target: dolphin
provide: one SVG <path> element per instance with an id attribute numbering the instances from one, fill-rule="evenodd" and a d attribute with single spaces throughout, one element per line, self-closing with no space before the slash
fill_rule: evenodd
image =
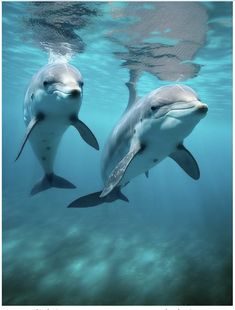
<path id="1" fill-rule="evenodd" d="M 121 189 L 137 176 L 143 173 L 147 175 L 149 170 L 168 157 L 172 159 L 192 178 L 196 180 L 200 178 L 200 173 L 198 165 L 191 153 L 187 150 L 183 143 L 185 138 L 189 135 L 197 124 L 207 114 L 208 106 L 200 101 L 195 91 L 189 87 L 179 84 L 159 87 L 137 101 L 131 100 L 126 110 L 117 124 L 114 128 L 105 146 L 101 163 L 102 177 L 104 184 L 103 190 L 79 198 L 73 201 L 68 207 L 76 208 L 89 207 L 101 204 L 105 202 L 110 202 L 120 199 L 128 202 L 128 198 L 123 195 Z M 136 98 L 132 84 L 127 83 L 131 97 Z"/>
<path id="2" fill-rule="evenodd" d="M 46 65 L 34 75 L 25 94 L 24 107 L 24 121 L 27 127 L 26 132 L 18 153 L 16 160 L 18 159 L 28 139 L 29 140 L 34 152 L 40 163 L 44 171 L 44 177 L 31 189 L 31 196 L 37 193 L 52 187 L 63 188 L 76 188 L 73 184 L 61 177 L 54 174 L 53 167 L 58 146 L 63 134 L 70 125 L 74 126 L 86 143 L 98 150 L 99 148 L 97 140 L 91 131 L 77 116 L 81 106 L 83 94 L 83 79 L 81 73 L 73 66 L 66 63 L 55 63 Z"/>

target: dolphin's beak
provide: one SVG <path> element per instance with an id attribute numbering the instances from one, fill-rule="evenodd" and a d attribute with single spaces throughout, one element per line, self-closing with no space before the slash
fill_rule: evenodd
<path id="1" fill-rule="evenodd" d="M 80 97 L 81 95 L 81 90 L 76 88 L 77 89 L 72 89 L 69 95 L 71 96 L 69 97 L 76 99 Z"/>
<path id="2" fill-rule="evenodd" d="M 205 104 L 200 102 L 197 106 L 198 112 L 199 112 L 203 114 L 207 113 L 208 109 L 208 106 Z"/>

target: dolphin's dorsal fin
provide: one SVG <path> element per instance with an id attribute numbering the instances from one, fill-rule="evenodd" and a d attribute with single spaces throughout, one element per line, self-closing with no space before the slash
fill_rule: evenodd
<path id="1" fill-rule="evenodd" d="M 133 105 L 136 100 L 136 89 L 135 85 L 136 87 L 135 83 L 131 82 L 128 82 L 124 84 L 127 86 L 127 87 L 129 91 L 129 96 L 127 108 L 128 109 Z"/>
<path id="2" fill-rule="evenodd" d="M 44 114 L 40 113 L 38 115 L 32 118 L 27 127 L 25 135 L 22 142 L 18 153 L 16 157 L 15 161 L 19 158 L 28 139 L 33 130 L 38 123 L 44 119 Z"/>
<path id="3" fill-rule="evenodd" d="M 104 197 L 108 195 L 121 181 L 129 165 L 133 159 L 139 152 L 141 150 L 141 146 L 138 142 L 134 147 L 132 147 L 130 151 L 128 153 L 117 165 L 113 170 L 109 177 L 101 194 L 100 197 Z"/>
<path id="4" fill-rule="evenodd" d="M 169 157 L 173 159 L 189 176 L 196 180 L 198 180 L 200 177 L 200 171 L 198 165 L 196 161 L 192 155 L 183 145 L 184 144 L 180 144 L 175 152 L 169 155 Z"/>
<path id="5" fill-rule="evenodd" d="M 85 142 L 97 150 L 99 150 L 99 145 L 96 138 L 92 132 L 82 121 L 77 118 L 77 116 L 72 116 L 70 119 L 72 126 L 74 126 L 78 131 L 81 136 Z"/>
<path id="6" fill-rule="evenodd" d="M 138 98 L 137 99 L 136 84 L 137 83 L 139 76 L 139 74 L 137 70 L 132 69 L 131 71 L 130 69 L 130 77 L 128 82 L 124 84 L 127 86 L 127 87 L 129 91 L 129 96 L 127 108 L 126 110 L 127 110 L 135 103 Z"/>

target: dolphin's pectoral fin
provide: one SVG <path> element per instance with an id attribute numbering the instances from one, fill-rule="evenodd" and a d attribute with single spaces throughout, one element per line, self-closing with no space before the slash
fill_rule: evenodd
<path id="1" fill-rule="evenodd" d="M 147 171 L 149 170 L 145 171 L 145 174 L 146 178 L 149 178 L 149 171 Z"/>
<path id="2" fill-rule="evenodd" d="M 135 156 L 141 150 L 141 146 L 140 144 L 136 144 L 134 148 L 131 149 L 128 153 L 118 164 L 114 169 L 110 175 L 100 196 L 100 197 L 104 197 L 108 195 L 120 182 L 122 179 L 124 175 L 126 170 L 131 162 Z"/>
<path id="3" fill-rule="evenodd" d="M 33 118 L 32 118 L 27 127 L 25 135 L 21 144 L 20 149 L 16 157 L 15 162 L 18 159 L 21 154 L 26 143 L 30 135 L 37 124 L 44 119 L 44 115 L 40 113 L 41 114 L 39 114 Z"/>
<path id="4" fill-rule="evenodd" d="M 196 161 L 190 152 L 182 145 L 182 144 L 178 146 L 177 151 L 176 151 L 170 155 L 169 156 L 191 177 L 196 180 L 198 180 L 200 177 L 200 171 L 198 165 Z"/>
<path id="5" fill-rule="evenodd" d="M 94 148 L 98 150 L 99 150 L 99 146 L 96 138 L 90 129 L 80 120 L 76 117 L 71 117 L 71 124 L 76 128 L 83 139 L 84 141 Z"/>
<path id="6" fill-rule="evenodd" d="M 52 173 L 50 174 L 46 174 L 43 178 L 43 179 L 38 182 L 32 189 L 30 194 L 32 196 L 42 191 L 44 191 L 48 189 L 53 187 L 58 188 L 67 188 L 69 189 L 76 188 L 76 186 L 67 180 L 59 176 Z"/>

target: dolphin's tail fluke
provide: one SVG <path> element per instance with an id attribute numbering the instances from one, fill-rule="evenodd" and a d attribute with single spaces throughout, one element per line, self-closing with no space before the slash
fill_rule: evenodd
<path id="1" fill-rule="evenodd" d="M 92 207 L 105 203 L 109 203 L 119 199 L 124 201 L 129 202 L 128 198 L 119 190 L 113 193 L 111 192 L 108 196 L 104 197 L 100 197 L 102 191 L 92 193 L 85 196 L 83 196 L 75 200 L 67 206 L 69 207 L 67 208 L 85 208 Z"/>
<path id="2" fill-rule="evenodd" d="M 76 186 L 67 180 L 61 177 L 56 175 L 53 173 L 49 174 L 46 174 L 43 178 L 43 179 L 38 182 L 32 189 L 30 193 L 32 195 L 34 195 L 42 191 L 44 191 L 48 189 L 53 187 L 60 188 L 76 188 Z"/>

